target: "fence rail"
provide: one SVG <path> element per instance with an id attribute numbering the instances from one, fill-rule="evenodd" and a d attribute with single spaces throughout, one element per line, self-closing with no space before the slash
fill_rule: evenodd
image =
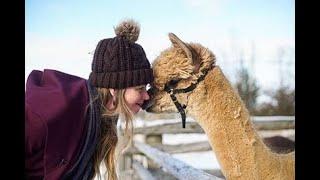
<path id="1" fill-rule="evenodd" d="M 217 180 L 222 179 L 215 176 L 209 174 L 201 170 L 197 169 L 196 169 L 177 159 L 173 158 L 170 154 L 166 153 L 163 152 L 157 149 L 147 145 L 143 143 L 135 142 L 135 146 L 138 150 L 142 152 L 159 165 L 164 168 L 178 179 L 192 180 L 196 179 L 207 180 Z"/>
<path id="2" fill-rule="evenodd" d="M 185 153 L 194 152 L 207 151 L 211 150 L 211 146 L 210 145 L 207 141 L 202 141 L 204 142 L 187 143 L 174 145 L 170 145 L 158 144 L 153 145 L 153 147 L 165 152 L 172 154 L 177 153 Z M 127 153 L 136 154 L 140 153 L 140 152 L 137 148 L 133 147 L 132 147 L 127 150 Z"/>
<path id="3" fill-rule="evenodd" d="M 154 176 L 153 178 L 153 176 L 147 169 L 142 166 L 142 164 L 135 160 L 134 159 L 132 166 L 133 164 L 133 169 L 137 172 L 138 176 L 143 180 L 156 180 Z"/>
<path id="4" fill-rule="evenodd" d="M 167 134 L 188 133 L 204 133 L 203 129 L 200 127 L 198 123 L 193 121 L 194 122 L 186 122 L 186 128 L 181 128 L 181 122 L 177 122 L 161 124 L 135 128 L 134 133 L 137 134 L 146 134 L 144 135 L 151 134 Z M 270 121 L 266 120 L 254 120 L 256 119 L 252 120 L 254 127 L 258 130 L 276 130 L 291 129 L 295 129 L 295 120 L 274 120 Z"/>

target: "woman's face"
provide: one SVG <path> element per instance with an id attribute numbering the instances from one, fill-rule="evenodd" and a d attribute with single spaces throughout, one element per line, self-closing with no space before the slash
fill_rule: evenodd
<path id="1" fill-rule="evenodd" d="M 131 111 L 135 114 L 138 113 L 141 107 L 145 100 L 149 100 L 150 97 L 149 96 L 146 90 L 146 86 L 144 85 L 139 86 L 126 88 L 126 90 L 124 96 L 126 102 Z"/>

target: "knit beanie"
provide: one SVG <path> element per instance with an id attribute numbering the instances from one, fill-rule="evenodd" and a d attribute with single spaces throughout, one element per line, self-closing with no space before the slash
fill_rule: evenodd
<path id="1" fill-rule="evenodd" d="M 135 43 L 137 40 L 140 32 L 140 28 L 137 22 L 130 20 L 125 20 L 118 25 L 115 29 L 116 37 L 104 39 L 100 40 L 96 47 L 92 63 L 92 71 L 89 76 L 89 80 L 93 86 L 106 88 L 123 89 L 129 87 L 137 86 L 141 85 L 145 85 L 153 81 L 153 72 L 151 66 L 141 45 Z"/>

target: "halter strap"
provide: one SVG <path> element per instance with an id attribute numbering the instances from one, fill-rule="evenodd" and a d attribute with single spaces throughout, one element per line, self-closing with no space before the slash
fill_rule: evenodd
<path id="1" fill-rule="evenodd" d="M 177 109 L 181 115 L 182 121 L 182 127 L 185 128 L 186 116 L 185 112 L 186 106 L 186 105 L 179 103 L 175 95 L 175 94 L 186 93 L 194 90 L 200 82 L 204 80 L 205 76 L 207 75 L 210 70 L 214 68 L 214 66 L 211 67 L 211 68 L 203 70 L 202 72 L 203 74 L 197 79 L 196 83 L 192 83 L 191 85 L 186 88 L 181 89 L 177 89 L 171 88 L 167 85 L 165 85 L 164 90 L 168 93 L 169 93 L 171 98 Z"/>

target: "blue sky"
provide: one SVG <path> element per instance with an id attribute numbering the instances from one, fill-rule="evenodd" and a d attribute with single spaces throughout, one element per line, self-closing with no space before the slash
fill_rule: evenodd
<path id="1" fill-rule="evenodd" d="M 161 51 L 170 46 L 167 34 L 173 32 L 184 41 L 200 43 L 213 51 L 217 57 L 217 62 L 230 80 L 234 81 L 241 57 L 244 63 L 250 70 L 263 88 L 268 89 L 278 87 L 281 77 L 287 85 L 294 87 L 294 80 L 295 24 L 295 6 L 293 0 L 184 0 L 167 0 L 157 1 L 139 0 L 135 1 L 123 0 L 112 1 L 104 0 L 85 1 L 81 0 L 26 0 L 26 22 L 25 26 L 26 40 L 26 65 L 25 72 L 26 78 L 32 69 L 56 69 L 87 78 L 90 72 L 92 56 L 87 53 L 93 51 L 97 43 L 101 39 L 115 36 L 113 29 L 123 18 L 132 18 L 138 21 L 141 26 L 140 38 L 137 42 L 143 46 L 150 61 L 154 59 Z M 282 67 L 278 60 L 282 57 Z"/>

